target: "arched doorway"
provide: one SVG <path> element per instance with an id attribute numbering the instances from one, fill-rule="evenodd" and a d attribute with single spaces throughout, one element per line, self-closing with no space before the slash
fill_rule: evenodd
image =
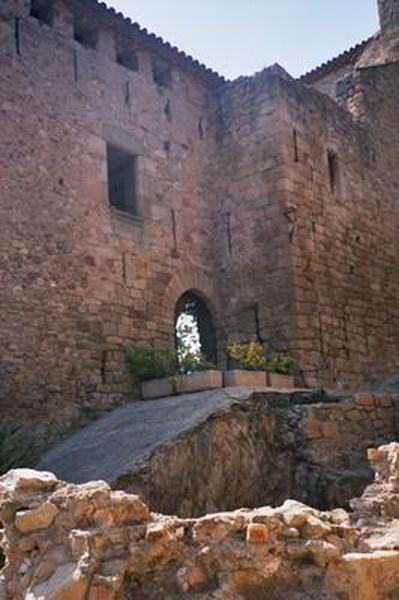
<path id="1" fill-rule="evenodd" d="M 197 291 L 189 290 L 180 297 L 175 308 L 175 341 L 179 359 L 189 353 L 202 353 L 211 363 L 216 364 L 217 358 L 216 333 L 212 316 L 206 301 Z"/>

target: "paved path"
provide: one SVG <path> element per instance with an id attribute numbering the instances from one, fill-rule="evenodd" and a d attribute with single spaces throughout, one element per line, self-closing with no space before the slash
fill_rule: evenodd
<path id="1" fill-rule="evenodd" d="M 237 402 L 244 401 L 250 397 L 255 388 L 241 388 L 235 387 L 171 397 L 150 401 L 135 401 L 112 412 L 77 432 L 47 453 L 40 462 L 38 469 L 54 472 L 59 479 L 79 483 L 100 479 L 110 482 L 114 481 L 120 476 L 135 470 L 158 448 L 170 442 L 183 432 L 191 430 L 207 420 L 212 415 L 224 411 Z"/>

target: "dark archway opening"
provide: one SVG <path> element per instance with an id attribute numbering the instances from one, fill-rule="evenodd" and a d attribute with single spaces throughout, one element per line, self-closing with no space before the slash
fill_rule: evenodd
<path id="1" fill-rule="evenodd" d="M 205 300 L 198 294 L 190 290 L 184 293 L 177 302 L 175 310 L 175 340 L 179 361 L 188 354 L 195 354 L 200 353 L 210 362 L 216 365 L 217 359 L 217 354 L 216 331 L 213 322 L 213 318 Z"/>

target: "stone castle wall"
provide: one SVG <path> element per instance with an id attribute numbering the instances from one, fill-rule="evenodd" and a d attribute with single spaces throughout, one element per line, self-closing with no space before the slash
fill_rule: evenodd
<path id="1" fill-rule="evenodd" d="M 1 310 L 0 401 L 5 410 L 19 408 L 31 416 L 52 421 L 54 432 L 79 422 L 91 408 L 106 409 L 130 395 L 133 386 L 125 367 L 125 348 L 131 341 L 150 340 L 172 343 L 175 302 L 186 290 L 195 289 L 209 302 L 217 329 L 220 366 L 225 364 L 224 347 L 227 340 L 257 337 L 270 349 L 294 352 L 304 375 L 300 382 L 345 385 L 381 378 L 397 369 L 397 316 L 395 172 L 397 144 L 390 124 L 396 119 L 396 65 L 363 71 L 356 86 L 357 121 L 335 103 L 274 69 L 227 84 L 166 47 L 152 46 L 151 36 L 130 34 L 115 16 L 93 2 L 58 2 L 52 27 L 29 15 L 29 1 L 9 0 L 0 7 L 0 114 Z M 106 142 L 119 145 L 137 155 L 139 218 L 130 218 L 112 209 L 107 196 Z M 98 34 L 97 49 L 87 48 L 72 38 L 73 23 L 95 25 Z M 117 64 L 117 52 L 132 43 L 137 51 L 138 72 Z M 330 190 L 326 151 L 335 154 L 339 171 L 334 192 Z M 166 67 L 172 71 L 172 86 L 154 82 L 154 66 Z"/>
<path id="2" fill-rule="evenodd" d="M 287 224 L 278 205 L 279 167 L 278 106 L 278 78 L 264 78 L 241 93 L 234 89 L 218 96 L 214 84 L 172 63 L 172 88 L 156 85 L 151 71 L 159 56 L 140 46 L 138 50 L 138 73 L 116 64 L 116 35 L 111 23 L 99 23 L 97 49 L 85 48 L 72 38 L 72 19 L 84 20 L 86 14 L 74 16 L 67 4 L 59 3 L 52 28 L 29 15 L 30 2 L 8 4 L 0 21 L 2 44 L 1 58 L 2 154 L 1 168 L 2 256 L 4 275 L 1 302 L 3 316 L 1 370 L 3 407 L 19 406 L 37 419 L 52 418 L 55 431 L 81 420 L 91 408 L 107 408 L 132 392 L 132 382 L 125 370 L 125 347 L 130 341 L 153 340 L 172 343 L 175 305 L 181 294 L 190 288 L 199 291 L 210 304 L 218 334 L 219 360 L 223 365 L 225 340 L 253 337 L 258 331 L 267 342 L 287 347 L 289 314 L 287 252 L 281 241 Z M 138 155 L 140 220 L 115 212 L 109 203 L 106 174 L 106 143 L 116 143 Z M 245 132 L 234 158 L 228 143 Z M 247 153 L 248 146 L 257 144 L 253 153 Z M 14 16 L 18 15 L 18 41 Z M 261 225 L 267 221 L 267 236 Z"/>
<path id="3" fill-rule="evenodd" d="M 5 12 L 0 22 L 2 44 L 0 53 L 1 159 L 1 259 L 2 263 L 1 310 L 1 403 L 6 410 L 18 404 L 36 416 L 54 412 L 61 423 L 76 417 L 87 402 L 101 407 L 132 391 L 132 383 L 125 372 L 124 351 L 127 341 L 154 339 L 167 343 L 172 337 L 174 304 L 185 289 L 198 288 L 219 308 L 214 273 L 213 231 L 214 197 L 204 172 L 214 141 L 209 115 L 209 91 L 206 84 L 178 68 L 173 69 L 173 84 L 170 90 L 153 82 L 152 65 L 159 57 L 140 47 L 138 72 L 133 72 L 116 63 L 113 32 L 99 26 L 98 49 L 87 49 L 72 39 L 71 14 L 62 2 L 53 28 L 30 16 L 28 2 L 18 20 L 20 55 L 16 50 L 14 11 Z M 109 205 L 106 180 L 106 142 L 115 142 L 138 154 L 139 197 L 143 218 L 135 219 L 117 212 Z M 199 136 L 199 120 L 204 134 Z"/>
<path id="4" fill-rule="evenodd" d="M 270 351 L 287 350 L 292 341 L 293 329 L 293 274 L 290 266 L 289 225 L 286 215 L 284 193 L 284 142 L 280 99 L 281 91 L 281 80 L 272 73 L 265 72 L 254 77 L 236 81 L 225 86 L 219 96 L 220 104 L 217 153 L 215 162 L 218 179 L 219 215 L 217 221 L 218 230 L 216 252 L 217 261 L 223 280 L 221 296 L 224 307 L 222 317 L 229 341 L 260 339 Z"/>
<path id="5" fill-rule="evenodd" d="M 348 383 L 354 386 L 367 381 L 378 381 L 396 370 L 399 346 L 398 327 L 398 303 L 399 281 L 395 269 L 399 256 L 399 249 L 396 234 L 399 216 L 395 193 L 399 178 L 394 167 L 398 154 L 397 134 L 390 124 L 396 122 L 398 109 L 395 90 L 399 84 L 397 65 L 361 71 L 354 84 L 352 97 L 347 101 L 358 117 L 357 121 L 329 99 L 303 87 L 286 83 L 285 101 L 288 136 L 294 127 L 299 148 L 297 161 L 287 155 L 287 201 L 292 205 L 295 223 L 291 246 L 291 253 L 295 275 L 295 304 L 296 324 L 295 345 L 308 381 L 324 381 L 337 385 Z M 335 162 L 335 182 L 330 182 L 329 152 Z"/>

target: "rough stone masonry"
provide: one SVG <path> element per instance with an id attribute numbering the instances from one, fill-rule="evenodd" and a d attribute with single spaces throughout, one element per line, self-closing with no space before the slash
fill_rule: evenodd
<path id="1" fill-rule="evenodd" d="M 382 379 L 399 369 L 398 173 L 399 0 L 379 0 L 381 32 L 296 81 L 277 65 L 252 76 L 228 81 L 96 0 L 2 0 L 0 12 L 0 410 L 48 423 L 44 438 L 79 422 L 89 410 L 110 408 L 130 395 L 132 383 L 125 367 L 125 347 L 132 341 L 154 340 L 166 344 L 173 342 L 175 306 L 189 289 L 205 301 L 214 319 L 220 367 L 225 363 L 224 347 L 228 340 L 259 339 L 270 351 L 288 351 L 297 358 L 303 384 L 355 385 Z"/>
<path id="2" fill-rule="evenodd" d="M 152 600 L 161 598 L 165 600 L 325 600 L 397 600 L 399 593 L 399 445 L 394 443 L 369 451 L 369 458 L 376 475 L 374 484 L 368 487 L 362 497 L 353 501 L 351 514 L 341 508 L 325 513 L 290 499 L 277 508 L 267 507 L 208 515 L 199 519 L 185 519 L 152 513 L 138 496 L 111 490 L 106 483 L 99 481 L 78 486 L 59 481 L 51 473 L 17 469 L 0 478 L 0 521 L 4 528 L 0 533 L 0 543 L 6 554 L 5 566 L 0 572 L 0 597 L 5 600 Z"/>

